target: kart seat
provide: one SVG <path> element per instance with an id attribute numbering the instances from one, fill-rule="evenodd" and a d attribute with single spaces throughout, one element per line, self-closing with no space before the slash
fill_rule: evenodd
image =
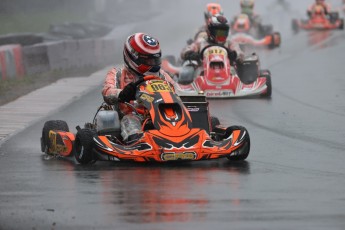
<path id="1" fill-rule="evenodd" d="M 100 111 L 99 111 L 96 117 L 96 121 L 97 133 L 100 135 L 110 135 L 118 137 L 120 136 L 121 132 L 119 117 L 117 111 L 109 110 L 102 110 Z"/>

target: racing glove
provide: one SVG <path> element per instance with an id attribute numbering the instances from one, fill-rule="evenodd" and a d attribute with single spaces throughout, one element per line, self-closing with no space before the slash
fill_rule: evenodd
<path id="1" fill-rule="evenodd" d="M 109 105 L 114 105 L 118 102 L 118 98 L 113 94 L 105 96 L 103 96 L 104 101 Z"/>
<path id="2" fill-rule="evenodd" d="M 135 100 L 136 88 L 134 82 L 130 82 L 132 83 L 127 84 L 122 90 L 119 94 L 118 96 L 118 100 L 121 102 L 130 102 L 131 100 Z"/>

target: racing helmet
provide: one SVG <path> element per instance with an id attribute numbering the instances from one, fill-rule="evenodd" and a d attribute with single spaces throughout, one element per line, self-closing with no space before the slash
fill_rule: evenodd
<path id="1" fill-rule="evenodd" d="M 220 15 L 216 15 L 218 16 L 213 16 L 208 20 L 207 29 L 208 38 L 211 42 L 219 44 L 223 44 L 226 42 L 229 32 L 230 28 L 227 20 L 224 16 Z"/>
<path id="2" fill-rule="evenodd" d="M 209 3 L 206 5 L 206 9 L 204 13 L 205 20 L 206 22 L 208 21 L 210 17 L 217 15 L 223 15 L 223 11 L 220 4 L 216 3 Z"/>
<path id="3" fill-rule="evenodd" d="M 124 49 L 123 54 L 126 67 L 133 71 L 137 74 L 141 76 L 153 74 L 151 75 L 157 75 L 161 67 L 161 49 L 158 40 L 151 36 L 143 33 L 136 33 L 129 36 L 126 41 L 124 45 Z"/>
<path id="4" fill-rule="evenodd" d="M 240 3 L 241 9 L 241 13 L 248 14 L 253 14 L 254 5 L 255 1 L 253 0 L 241 0 Z"/>
<path id="5" fill-rule="evenodd" d="M 324 15 L 325 13 L 324 7 L 319 5 L 317 5 L 315 6 L 313 11 L 314 15 Z"/>
<path id="6" fill-rule="evenodd" d="M 247 14 L 240 14 L 236 19 L 233 25 L 232 29 L 233 29 L 238 32 L 244 31 L 248 31 L 250 28 L 250 20 Z"/>

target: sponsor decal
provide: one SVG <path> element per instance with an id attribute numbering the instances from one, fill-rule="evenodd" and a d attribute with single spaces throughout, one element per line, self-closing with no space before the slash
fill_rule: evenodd
<path id="1" fill-rule="evenodd" d="M 154 99 L 154 98 L 146 94 L 142 94 L 140 97 L 140 99 L 144 100 L 142 101 L 148 101 L 146 102 L 152 103 Z"/>
<path id="2" fill-rule="evenodd" d="M 180 153 L 168 152 L 166 153 L 162 153 L 161 158 L 162 160 L 167 161 L 185 160 L 192 160 L 196 159 L 196 155 L 197 156 L 195 152 L 184 152 Z"/>
<path id="3" fill-rule="evenodd" d="M 208 91 L 207 93 L 206 91 L 206 96 L 211 97 L 221 97 L 230 96 L 232 93 L 229 91 L 222 91 L 216 92 Z"/>
<path id="4" fill-rule="evenodd" d="M 212 47 L 208 49 L 206 53 L 205 51 L 205 55 L 206 57 L 210 55 L 226 55 L 226 52 L 224 48 L 218 47 Z"/>
<path id="5" fill-rule="evenodd" d="M 187 110 L 190 112 L 198 112 L 200 109 L 201 108 L 195 107 L 187 107 Z"/>
<path id="6" fill-rule="evenodd" d="M 58 144 L 57 141 L 58 134 L 55 132 L 51 130 L 49 133 L 50 147 L 51 145 L 50 150 L 50 152 L 56 153 L 60 153 L 67 152 L 67 148 L 66 146 L 62 144 Z"/>

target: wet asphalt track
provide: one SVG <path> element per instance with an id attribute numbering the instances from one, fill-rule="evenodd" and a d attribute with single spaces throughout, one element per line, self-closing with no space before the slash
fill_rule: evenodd
<path id="1" fill-rule="evenodd" d="M 265 14 L 266 19 L 274 19 L 278 14 L 280 19 L 275 19 L 276 28 L 283 33 L 283 43 L 281 49 L 269 52 L 259 51 L 263 67 L 272 70 L 273 99 L 210 100 L 211 112 L 219 117 L 222 123 L 243 125 L 249 130 L 252 143 L 251 152 L 246 162 L 232 164 L 226 160 L 207 162 L 199 162 L 162 166 L 99 162 L 91 166 L 76 165 L 73 160 L 48 159 L 40 152 L 39 139 L 44 122 L 51 119 L 65 119 L 73 130 L 75 126 L 91 120 L 96 109 L 102 100 L 99 86 L 83 97 L 17 134 L 0 146 L 0 229 L 160 229 L 164 230 L 181 229 L 345 229 L 345 142 L 345 103 L 345 81 L 344 77 L 345 35 L 343 31 L 320 32 L 302 32 L 296 35 L 290 33 L 290 15 L 303 16 L 304 7 L 310 1 L 301 1 L 301 10 L 292 5 L 291 12 L 277 7 L 268 8 L 273 1 L 267 1 L 257 8 Z M 133 25 L 133 31 L 146 31 L 160 38 L 164 53 L 177 55 L 194 28 L 201 24 L 203 7 L 207 1 L 201 1 L 190 16 L 174 11 L 179 5 L 172 7 L 168 13 L 151 20 L 143 27 Z M 233 14 L 238 8 L 225 1 L 219 2 Z M 160 22 L 168 23 L 163 27 L 171 31 L 162 30 Z M 171 20 L 172 16 L 180 14 L 178 19 Z"/>

